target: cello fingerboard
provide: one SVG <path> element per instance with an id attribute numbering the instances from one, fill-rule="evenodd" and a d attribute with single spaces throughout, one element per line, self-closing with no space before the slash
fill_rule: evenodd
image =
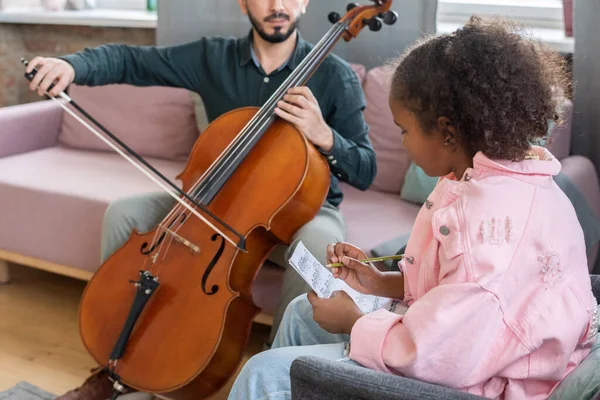
<path id="1" fill-rule="evenodd" d="M 191 189 L 194 199 L 207 206 L 213 199 L 267 130 L 276 118 L 274 111 L 277 104 L 290 89 L 305 84 L 328 54 L 347 28 L 347 23 L 338 21 L 302 61 L 298 66 L 241 131 L 215 164 Z"/>

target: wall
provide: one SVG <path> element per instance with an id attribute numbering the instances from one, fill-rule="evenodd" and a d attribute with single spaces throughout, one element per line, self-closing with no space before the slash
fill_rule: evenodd
<path id="1" fill-rule="evenodd" d="M 138 28 L 105 28 L 80 26 L 39 25 L 23 24 L 0 24 L 0 107 L 25 103 L 42 99 L 28 89 L 28 82 L 23 76 L 24 68 L 20 62 L 20 58 L 24 57 L 29 60 L 39 55 L 48 57 L 57 56 L 82 50 L 86 47 L 93 47 L 107 43 L 123 43 L 139 45 L 151 45 L 155 43 L 155 30 Z"/>

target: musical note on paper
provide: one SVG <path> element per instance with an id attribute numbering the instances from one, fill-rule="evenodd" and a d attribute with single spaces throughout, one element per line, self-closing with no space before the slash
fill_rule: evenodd
<path id="1" fill-rule="evenodd" d="M 290 265 L 299 273 L 316 293 L 320 298 L 329 298 L 333 292 L 340 290 L 347 292 L 361 310 L 366 313 L 374 311 L 381 308 L 389 309 L 393 303 L 392 299 L 369 295 L 362 294 L 353 289 L 340 279 L 335 279 L 330 271 L 321 264 L 308 250 L 301 241 L 299 242 L 289 261 Z"/>
<path id="2" fill-rule="evenodd" d="M 307 254 L 303 255 L 302 255 L 298 261 L 298 267 L 302 273 L 309 271 L 310 267 L 309 262 L 310 264 L 310 259 Z"/>

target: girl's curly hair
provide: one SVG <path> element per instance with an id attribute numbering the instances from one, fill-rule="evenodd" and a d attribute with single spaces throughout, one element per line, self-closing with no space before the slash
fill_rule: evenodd
<path id="1" fill-rule="evenodd" d="M 429 132 L 436 126 L 438 117 L 448 117 L 456 130 L 456 141 L 472 155 L 480 151 L 490 158 L 519 161 L 523 159 L 532 142 L 547 135 L 549 121 L 560 122 L 559 105 L 565 93 L 567 78 L 565 60 L 557 53 L 519 33 L 514 25 L 498 19 L 485 21 L 472 16 L 466 25 L 454 33 L 426 38 L 407 49 L 394 65 L 391 92 L 392 96 L 416 115 L 425 131 Z"/>

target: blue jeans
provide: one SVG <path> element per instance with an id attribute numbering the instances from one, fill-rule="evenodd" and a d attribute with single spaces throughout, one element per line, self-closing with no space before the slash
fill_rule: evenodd
<path id="1" fill-rule="evenodd" d="M 256 355 L 247 362 L 238 376 L 229 395 L 229 400 L 237 400 L 248 399 L 257 400 L 261 399 L 268 400 L 291 399 L 290 378 L 290 368 L 293 361 L 299 356 L 308 355 L 351 363 L 358 364 L 344 357 L 345 342 L 349 341 L 349 335 L 337 334 L 332 334 L 320 328 L 313 320 L 312 307 L 308 301 L 306 295 L 300 295 L 291 302 L 286 309 L 280 326 L 271 349 Z"/>

